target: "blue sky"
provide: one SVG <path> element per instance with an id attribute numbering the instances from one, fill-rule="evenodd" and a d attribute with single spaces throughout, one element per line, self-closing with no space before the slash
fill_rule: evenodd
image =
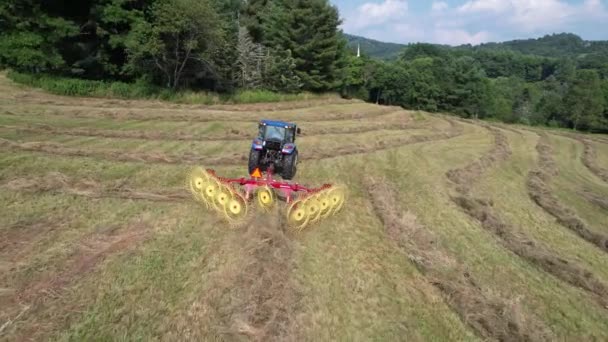
<path id="1" fill-rule="evenodd" d="M 575 33 L 588 40 L 608 40 L 608 0 L 438 0 L 434 1 L 394 0 L 329 0 L 339 8 L 343 23 L 342 28 L 345 32 L 383 41 L 400 43 L 419 42 L 427 42 L 454 45 L 465 44 L 477 44 L 485 42 L 539 37 L 546 34 L 566 32 Z"/>

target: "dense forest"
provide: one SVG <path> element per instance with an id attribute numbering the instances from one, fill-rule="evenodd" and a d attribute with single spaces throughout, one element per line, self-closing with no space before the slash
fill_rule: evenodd
<path id="1" fill-rule="evenodd" d="M 439 111 L 467 117 L 501 120 L 505 122 L 562 127 L 580 130 L 608 131 L 608 44 L 604 42 L 587 42 L 572 34 L 553 35 L 537 39 L 469 46 L 450 47 L 419 43 L 405 46 L 398 54 L 394 52 L 400 45 L 391 45 L 387 53 L 378 41 L 373 44 L 382 52 L 396 56 L 388 62 L 370 57 L 364 44 L 360 59 L 347 44 L 354 39 L 339 30 L 341 22 L 337 9 L 326 0 L 89 0 L 76 2 L 61 0 L 1 0 L 0 8 L 0 66 L 16 71 L 13 75 L 36 77 L 53 76 L 54 83 L 61 84 L 66 78 L 122 85 L 119 89 L 132 86 L 156 87 L 178 92 L 186 89 L 230 93 L 253 89 L 284 93 L 315 92 L 338 92 L 347 97 L 435 112 Z"/>
<path id="2" fill-rule="evenodd" d="M 373 100 L 380 102 L 429 111 L 444 111 L 467 117 L 472 117 L 533 125 L 546 125 L 576 129 L 607 132 L 608 128 L 608 50 L 600 43 L 574 58 L 564 52 L 553 57 L 521 53 L 499 44 L 470 47 L 463 46 L 454 48 L 421 43 L 408 45 L 396 61 L 380 62 L 369 59 L 360 62 L 360 68 L 351 68 L 351 72 L 358 75 L 366 85 L 365 92 Z M 554 38 L 570 37 L 574 35 L 555 35 Z M 532 48 L 543 52 L 543 45 Z M 554 49 L 545 46 L 546 52 Z"/>

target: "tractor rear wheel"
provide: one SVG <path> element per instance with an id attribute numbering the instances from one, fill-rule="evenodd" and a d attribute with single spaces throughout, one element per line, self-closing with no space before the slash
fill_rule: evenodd
<path id="1" fill-rule="evenodd" d="M 260 167 L 259 162 L 261 158 L 261 151 L 257 151 L 252 149 L 250 152 L 249 159 L 248 168 L 249 174 L 252 174 L 255 170 L 256 168 Z"/>
<path id="2" fill-rule="evenodd" d="M 281 175 L 282 178 L 286 180 L 290 180 L 295 176 L 297 169 L 298 153 L 299 152 L 295 151 L 290 155 L 285 156 L 285 157 L 283 161 L 283 167 Z"/>

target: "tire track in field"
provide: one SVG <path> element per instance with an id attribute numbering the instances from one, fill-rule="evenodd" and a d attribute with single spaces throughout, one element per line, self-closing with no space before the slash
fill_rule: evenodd
<path id="1" fill-rule="evenodd" d="M 431 231 L 417 223 L 415 216 L 396 205 L 397 201 L 392 188 L 385 181 L 379 182 L 366 178 L 365 184 L 377 216 L 382 220 L 388 237 L 401 249 L 433 286 L 439 290 L 447 304 L 458 314 L 462 321 L 475 331 L 479 338 L 500 341 L 549 341 L 555 338 L 548 326 L 532 314 L 525 312 L 516 300 L 504 298 L 488 291 L 484 291 L 464 265 L 455 258 L 448 250 L 437 243 L 437 239 Z"/>
<path id="2" fill-rule="evenodd" d="M 575 212 L 563 205 L 553 193 L 549 184 L 553 177 L 557 176 L 559 172 L 552 155 L 553 151 L 549 143 L 547 134 L 542 133 L 536 147 L 538 154 L 538 168 L 529 173 L 527 182 L 528 192 L 533 201 L 551 215 L 557 219 L 558 223 L 574 232 L 582 238 L 608 253 L 608 236 L 591 230 L 583 220 L 577 216 Z"/>
<path id="3" fill-rule="evenodd" d="M 0 129 L 5 129 L 14 131 L 19 133 L 38 134 L 50 134 L 83 137 L 93 137 L 166 141 L 193 141 L 195 142 L 218 141 L 250 140 L 253 136 L 251 132 L 235 129 L 231 129 L 226 133 L 222 135 L 210 135 L 194 134 L 181 131 L 173 132 L 146 130 L 117 130 L 82 128 L 63 128 L 43 124 L 39 125 L 13 126 L 0 125 Z M 404 130 L 417 127 L 414 127 L 409 119 L 404 122 L 374 123 L 366 123 L 363 125 L 350 127 L 322 128 L 307 130 L 300 135 L 302 137 L 314 137 L 327 135 L 363 133 L 373 132 L 383 130 Z"/>
<path id="4" fill-rule="evenodd" d="M 182 165 L 208 165 L 225 166 L 244 165 L 248 159 L 247 155 L 236 153 L 215 157 L 197 155 L 191 152 L 178 155 L 159 152 L 152 153 L 138 152 L 128 152 L 120 150 L 94 150 L 66 147 L 56 143 L 46 142 L 34 142 L 20 143 L 0 138 L 0 150 L 36 152 L 69 157 L 88 157 L 123 162 L 137 162 Z M 417 135 L 394 138 L 390 140 L 380 140 L 361 145 L 362 144 L 342 146 L 324 151 L 316 151 L 300 157 L 302 161 L 314 161 L 330 159 L 347 156 L 366 154 L 417 143 L 450 139 L 463 134 L 464 128 L 451 120 L 446 120 L 450 123 L 450 128 L 440 133 L 427 135 Z"/>
<path id="5" fill-rule="evenodd" d="M 591 272 L 575 262 L 562 258 L 558 254 L 525 235 L 524 230 L 513 226 L 500 217 L 493 208 L 493 201 L 489 199 L 482 199 L 474 197 L 471 193 L 473 184 L 489 169 L 499 163 L 508 160 L 512 153 L 506 136 L 498 129 L 487 125 L 481 124 L 493 134 L 495 142 L 493 148 L 477 160 L 463 168 L 451 170 L 446 173 L 447 178 L 455 184 L 457 195 L 451 197 L 453 202 L 468 215 L 478 221 L 482 227 L 496 236 L 503 247 L 527 261 L 564 282 L 585 290 L 602 308 L 608 309 L 608 286 Z"/>
<path id="6" fill-rule="evenodd" d="M 287 121 L 306 122 L 323 122 L 378 118 L 401 110 L 400 108 L 375 106 L 373 111 L 359 111 L 351 113 L 345 113 L 339 109 L 333 111 L 325 109 L 319 111 L 322 113 L 306 114 L 290 114 L 279 117 L 275 115 L 265 115 L 266 113 L 245 114 L 240 112 L 231 113 L 218 111 L 214 112 L 210 111 L 197 113 L 187 112 L 183 114 L 177 114 L 171 110 L 155 110 L 154 114 L 149 111 L 135 108 L 125 111 L 114 111 L 106 109 L 90 108 L 62 108 L 61 110 L 37 109 L 35 114 L 25 114 L 16 112 L 22 110 L 22 106 L 1 106 L 4 110 L 3 114 L 21 117 L 34 117 L 55 116 L 65 118 L 82 118 L 95 119 L 104 118 L 119 121 L 150 121 L 173 122 L 196 122 L 200 123 L 215 122 L 258 122 L 263 118 Z M 164 111 L 169 113 L 158 113 Z"/>

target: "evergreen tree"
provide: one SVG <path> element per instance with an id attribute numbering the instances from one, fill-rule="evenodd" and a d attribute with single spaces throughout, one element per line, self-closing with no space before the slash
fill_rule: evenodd
<path id="1" fill-rule="evenodd" d="M 295 93 L 301 90 L 302 86 L 302 82 L 295 72 L 296 64 L 295 59 L 291 56 L 291 51 L 288 50 L 284 52 L 274 52 L 268 51 L 268 55 L 266 59 L 266 65 L 264 77 L 264 86 L 269 89 L 275 91 L 280 92 Z"/>
<path id="2" fill-rule="evenodd" d="M 340 23 L 337 9 L 329 4 L 327 0 L 285 0 L 281 2 L 274 2 L 267 6 L 264 22 L 264 43 L 275 50 L 283 51 L 290 50 L 296 63 L 296 73 L 302 81 L 304 89 L 315 91 L 325 91 L 336 88 L 339 84 L 340 68 L 346 44 L 338 30 Z"/>
<path id="3" fill-rule="evenodd" d="M 242 25 L 246 26 L 254 42 L 258 43 L 262 43 L 264 40 L 264 30 L 265 20 L 267 17 L 267 7 L 271 1 L 267 0 L 247 0 L 245 5 L 242 10 L 243 18 L 241 24 Z"/>
<path id="4" fill-rule="evenodd" d="M 35 72 L 60 70 L 66 66 L 66 62 L 62 55 L 61 46 L 70 38 L 78 34 L 78 27 L 73 21 L 66 19 L 59 14 L 53 13 L 49 7 L 34 0 L 0 1 L 0 65 L 5 65 L 19 70 Z"/>

